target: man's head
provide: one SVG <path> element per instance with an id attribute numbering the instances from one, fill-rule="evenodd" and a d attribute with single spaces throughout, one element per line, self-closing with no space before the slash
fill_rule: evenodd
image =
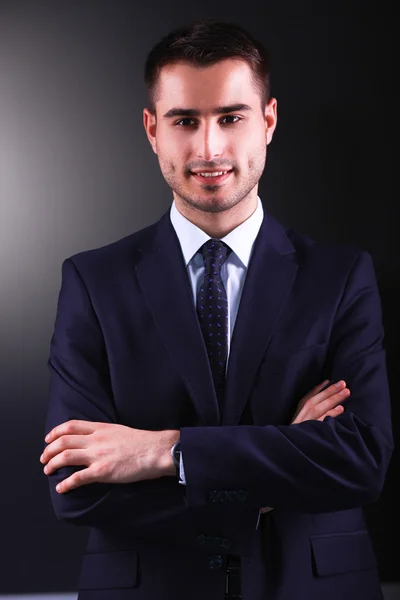
<path id="1" fill-rule="evenodd" d="M 276 100 L 270 96 L 269 60 L 266 50 L 243 29 L 235 24 L 207 20 L 197 22 L 170 33 L 152 49 L 146 61 L 145 76 L 150 107 L 144 110 L 144 125 L 150 142 L 158 158 L 163 175 L 173 191 L 178 208 L 190 218 L 194 215 L 212 218 L 211 214 L 255 208 L 258 183 L 264 169 L 267 144 L 271 141 L 276 122 Z M 227 172 L 212 178 L 206 174 Z"/>

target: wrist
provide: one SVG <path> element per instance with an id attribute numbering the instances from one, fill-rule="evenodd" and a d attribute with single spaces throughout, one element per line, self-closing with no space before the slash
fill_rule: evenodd
<path id="1" fill-rule="evenodd" d="M 176 476 L 176 468 L 175 463 L 173 457 L 171 453 L 173 446 L 179 441 L 180 437 L 180 430 L 168 430 L 163 432 L 164 433 L 162 445 L 162 450 L 159 455 L 159 467 L 161 472 L 161 476 Z"/>

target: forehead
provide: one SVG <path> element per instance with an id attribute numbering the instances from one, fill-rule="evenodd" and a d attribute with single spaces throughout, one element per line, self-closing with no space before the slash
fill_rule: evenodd
<path id="1" fill-rule="evenodd" d="M 179 62 L 163 67 L 160 73 L 157 104 L 165 108 L 178 104 L 189 108 L 193 107 L 202 108 L 213 107 L 217 105 L 245 103 L 251 105 L 259 103 L 259 93 L 254 84 L 251 68 L 245 61 L 237 59 L 226 59 L 212 65 L 200 68 L 185 62 Z"/>

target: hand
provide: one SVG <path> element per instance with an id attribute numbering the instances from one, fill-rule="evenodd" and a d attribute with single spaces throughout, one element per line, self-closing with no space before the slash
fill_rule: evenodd
<path id="1" fill-rule="evenodd" d="M 110 483 L 127 483 L 150 479 L 154 479 L 167 475 L 175 475 L 175 470 L 170 452 L 171 447 L 179 437 L 179 430 L 150 431 L 135 429 L 123 425 L 79 420 L 70 420 L 54 428 L 45 438 L 48 445 L 39 459 L 45 466 L 44 471 L 47 476 L 64 466 L 86 466 L 58 484 L 56 490 L 60 493 L 64 493 L 80 486 L 95 482 Z"/>
<path id="2" fill-rule="evenodd" d="M 303 422 L 307 420 L 317 420 L 321 421 L 328 416 L 336 417 L 344 411 L 344 407 L 340 404 L 350 395 L 350 391 L 343 380 L 331 385 L 322 391 L 321 391 L 330 380 L 326 380 L 314 388 L 305 396 L 300 400 L 295 414 L 290 424 L 295 424 Z M 268 512 L 274 507 L 266 507 L 261 509 L 261 513 Z"/>
<path id="3" fill-rule="evenodd" d="M 343 380 L 329 386 L 325 390 L 321 391 L 330 380 L 326 380 L 314 388 L 305 396 L 301 399 L 299 403 L 291 424 L 301 423 L 307 420 L 317 420 L 321 421 L 328 416 L 336 417 L 344 411 L 344 407 L 340 404 L 350 395 L 350 391 Z"/>

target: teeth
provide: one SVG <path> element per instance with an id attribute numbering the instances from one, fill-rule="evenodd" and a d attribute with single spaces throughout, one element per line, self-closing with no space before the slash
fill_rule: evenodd
<path id="1" fill-rule="evenodd" d="M 211 173 L 198 173 L 200 176 L 205 177 L 214 177 L 222 175 L 228 173 L 226 172 L 215 172 Z"/>

